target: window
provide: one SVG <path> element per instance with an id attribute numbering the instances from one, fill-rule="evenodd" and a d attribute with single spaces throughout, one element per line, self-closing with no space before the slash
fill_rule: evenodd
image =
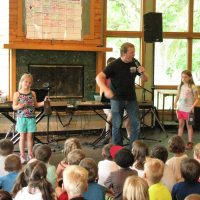
<path id="1" fill-rule="evenodd" d="M 200 27 L 199 23 L 200 17 L 200 0 L 178 0 L 170 1 L 156 0 L 156 12 L 163 12 L 163 32 L 164 38 L 163 43 L 156 43 L 155 46 L 154 79 L 154 83 L 156 86 L 166 86 L 175 85 L 174 90 L 180 82 L 181 72 L 186 69 L 192 70 L 193 77 L 196 84 L 200 84 L 200 74 L 199 76 L 200 61 L 199 57 L 200 51 L 200 40 L 198 39 L 200 36 Z M 193 20 L 191 19 L 192 15 L 188 15 L 193 11 Z M 194 5 L 194 7 L 191 6 Z"/>
<path id="2" fill-rule="evenodd" d="M 9 0 L 4 0 L 4 3 L 1 3 L 0 10 L 0 27 L 1 25 L 0 32 L 0 58 L 1 62 L 0 69 L 0 90 L 8 94 L 9 78 L 9 50 L 7 49 L 3 49 L 3 45 L 4 43 L 8 43 L 9 29 Z"/>
<path id="3" fill-rule="evenodd" d="M 160 12 L 163 13 L 163 31 L 166 32 L 178 32 L 187 31 L 188 29 L 188 10 L 189 0 L 169 0 L 171 1 L 156 0 L 156 12 Z"/>
<path id="4" fill-rule="evenodd" d="M 200 32 L 200 22 L 199 24 L 200 18 L 200 0 L 194 0 L 194 8 L 193 19 L 194 23 L 193 30 L 195 32 Z"/>
<path id="5" fill-rule="evenodd" d="M 141 19 L 141 0 L 107 0 L 107 30 L 122 31 L 140 31 L 141 29 L 140 25 Z"/>
<path id="6" fill-rule="evenodd" d="M 141 53 L 141 44 L 140 46 L 141 40 L 141 26 L 142 0 L 123 0 L 125 1 L 117 0 L 107 0 L 107 10 L 106 17 L 107 21 L 106 36 L 106 46 L 112 47 L 113 48 L 113 52 L 107 52 L 106 55 L 106 61 L 110 56 L 117 58 L 120 56 L 120 46 L 125 42 L 130 42 L 134 44 L 135 45 L 136 53 L 136 58 L 141 61 L 140 59 Z"/>
<path id="7" fill-rule="evenodd" d="M 200 40 L 198 39 L 194 39 L 193 41 L 192 58 L 192 72 L 195 83 L 196 84 L 200 85 L 200 55 L 199 57 L 200 53 Z"/>
<path id="8" fill-rule="evenodd" d="M 187 68 L 187 40 L 185 39 L 164 39 L 162 43 L 156 43 L 155 46 L 155 57 L 154 84 L 157 85 L 178 85 L 180 81 L 180 75 L 183 70 Z"/>

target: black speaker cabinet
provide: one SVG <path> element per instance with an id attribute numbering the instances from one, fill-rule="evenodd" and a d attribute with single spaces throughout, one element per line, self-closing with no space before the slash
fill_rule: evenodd
<path id="1" fill-rule="evenodd" d="M 148 43 L 155 42 L 161 42 L 163 41 L 162 28 L 162 13 L 150 12 L 145 14 L 144 15 L 144 41 Z"/>

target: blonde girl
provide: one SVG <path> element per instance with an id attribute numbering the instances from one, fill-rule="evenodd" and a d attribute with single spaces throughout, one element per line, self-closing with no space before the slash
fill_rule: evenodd
<path id="1" fill-rule="evenodd" d="M 148 189 L 149 188 L 147 183 L 143 178 L 136 176 L 129 176 L 126 180 L 124 184 L 123 191 L 123 200 L 149 200 L 149 196 Z"/>
<path id="2" fill-rule="evenodd" d="M 18 133 L 20 133 L 19 147 L 21 163 L 23 164 L 26 162 L 25 153 L 25 141 L 27 141 L 28 155 L 28 159 L 31 159 L 33 156 L 32 152 L 33 144 L 33 135 L 32 133 L 36 131 L 36 129 L 35 108 L 39 107 L 44 106 L 44 101 L 38 103 L 36 99 L 36 95 L 34 91 L 31 91 L 31 86 L 33 82 L 33 78 L 31 74 L 27 73 L 23 74 L 19 82 L 19 84 L 18 91 L 15 92 L 13 96 L 13 110 L 17 110 L 17 118 L 16 129 Z"/>
<path id="3" fill-rule="evenodd" d="M 188 132 L 188 143 L 186 144 L 186 148 L 188 149 L 192 149 L 193 147 L 192 139 L 193 137 L 193 129 L 192 125 L 189 125 L 188 122 L 189 113 L 192 112 L 193 114 L 195 105 L 197 105 L 198 101 L 198 90 L 194 83 L 191 71 L 187 70 L 183 70 L 181 74 L 181 82 L 178 88 L 177 96 L 176 96 L 174 105 L 177 110 L 177 117 L 179 122 L 178 135 L 182 137 L 184 130 L 185 120 Z M 178 106 L 177 104 L 178 101 Z"/>

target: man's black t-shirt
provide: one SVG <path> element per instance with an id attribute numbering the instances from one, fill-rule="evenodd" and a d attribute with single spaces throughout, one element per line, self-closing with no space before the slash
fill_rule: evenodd
<path id="1" fill-rule="evenodd" d="M 139 75 L 141 74 L 136 71 L 138 70 L 131 70 L 132 68 L 136 69 L 138 67 L 135 63 L 134 61 L 129 63 L 125 63 L 120 59 L 122 58 L 119 58 L 109 64 L 104 70 L 104 72 L 106 76 L 106 78 L 111 80 L 110 87 L 114 94 L 114 95 L 113 99 L 120 100 L 136 100 L 135 85 L 135 79 L 137 75 Z"/>

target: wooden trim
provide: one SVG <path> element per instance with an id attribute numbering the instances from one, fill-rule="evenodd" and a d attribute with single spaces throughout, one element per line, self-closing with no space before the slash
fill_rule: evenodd
<path id="1" fill-rule="evenodd" d="M 155 85 L 154 88 L 154 90 L 158 89 L 162 89 L 173 90 L 177 89 L 177 85 L 170 85 L 172 86 L 166 85 Z"/>
<path id="2" fill-rule="evenodd" d="M 144 33 L 141 31 L 106 31 L 106 37 L 112 36 L 113 37 L 123 37 L 121 36 L 126 37 L 133 37 L 131 38 L 138 37 L 136 38 L 141 37 L 142 37 Z"/>
<path id="3" fill-rule="evenodd" d="M 105 53 L 103 52 L 97 52 L 97 56 L 96 69 L 96 75 L 100 73 L 102 71 L 103 71 L 105 64 L 104 63 L 104 59 L 103 58 L 105 57 Z M 99 92 L 99 88 L 96 83 L 96 92 Z"/>
<path id="4" fill-rule="evenodd" d="M 4 48 L 11 49 L 23 49 L 40 50 L 58 50 L 75 51 L 88 51 L 101 52 L 112 51 L 112 48 L 102 47 L 95 46 L 89 45 L 73 45 L 55 44 L 51 44 L 33 43 L 26 43 L 28 44 L 22 43 L 15 43 L 11 44 L 4 44 Z"/>
<path id="5" fill-rule="evenodd" d="M 20 36 L 25 36 L 25 33 L 23 31 L 23 1 L 22 0 L 18 0 L 18 5 L 17 16 L 18 20 L 17 31 L 17 35 Z"/>
<path id="6" fill-rule="evenodd" d="M 13 93 L 15 92 L 17 88 L 16 83 L 16 50 L 12 49 L 11 51 L 10 49 L 10 77 L 9 75 L 10 83 L 9 96 L 9 100 L 12 100 Z"/>

